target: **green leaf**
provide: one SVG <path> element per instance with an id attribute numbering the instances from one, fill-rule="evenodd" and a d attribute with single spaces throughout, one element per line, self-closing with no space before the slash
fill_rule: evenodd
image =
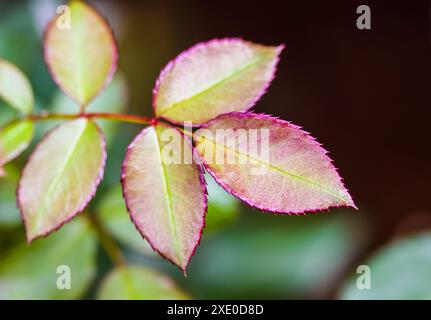
<path id="1" fill-rule="evenodd" d="M 197 164 L 192 161 L 192 144 L 177 129 L 160 123 L 143 130 L 129 146 L 123 166 L 122 178 L 123 188 L 126 204 L 132 219 L 138 229 L 155 250 L 185 271 L 188 264 L 200 240 L 203 228 L 207 201 L 206 192 L 201 169 Z"/>
<path id="2" fill-rule="evenodd" d="M 249 210 L 239 222 L 220 232 L 214 237 L 208 237 L 202 244 L 189 269 L 189 275 L 183 287 L 198 299 L 256 299 L 319 298 L 327 296 L 334 287 L 334 283 L 339 279 L 363 247 L 367 236 L 363 230 L 369 230 L 363 222 L 361 215 L 352 215 L 345 211 L 329 215 L 293 216 L 288 218 L 274 215 L 257 215 L 250 209 L 243 207 Z"/>
<path id="3" fill-rule="evenodd" d="M 363 264 L 369 267 L 370 283 L 371 289 L 359 289 L 357 283 L 362 281 L 360 277 L 368 276 L 364 273 L 355 274 L 345 285 L 340 295 L 341 299 L 368 300 L 399 300 L 406 300 L 413 299 L 418 300 L 431 299 L 431 232 L 419 234 L 404 239 L 400 239 L 384 248 Z"/>
<path id="4" fill-rule="evenodd" d="M 208 196 L 208 211 L 205 218 L 205 235 L 219 230 L 236 221 L 239 217 L 240 205 L 240 201 L 228 193 L 216 183 L 212 177 L 206 173 L 205 178 L 207 184 Z"/>
<path id="5" fill-rule="evenodd" d="M 215 39 L 205 43 L 200 43 L 185 51 L 167 65 L 158 79 L 154 93 L 154 107 L 156 115 L 178 123 L 190 120 L 194 124 L 202 124 L 222 114 L 235 111 L 244 111 L 250 109 L 264 93 L 273 79 L 277 63 L 283 46 L 276 47 L 259 45 L 239 39 Z"/>
<path id="6" fill-rule="evenodd" d="M 24 120 L 14 122 L 0 129 L 0 166 L 4 165 L 8 162 L 12 160 L 22 153 L 30 144 L 34 134 L 34 125 L 32 121 Z"/>
<path id="7" fill-rule="evenodd" d="M 16 186 L 9 183 L 5 183 L 4 181 L 0 180 L 0 227 L 13 227 L 17 226 L 21 224 L 21 218 L 18 210 L 16 206 L 16 198 L 15 194 Z"/>
<path id="8" fill-rule="evenodd" d="M 15 109 L 8 107 L 8 106 L 5 102 L 0 99 L 0 125 L 1 127 L 5 126 L 10 123 L 16 120 L 17 118 L 17 113 Z"/>
<path id="9" fill-rule="evenodd" d="M 80 1 L 71 1 L 68 5 L 70 12 L 70 25 L 67 24 L 67 14 L 63 13 L 53 19 L 47 27 L 44 40 L 44 56 L 52 76 L 61 89 L 78 103 L 81 107 L 85 107 L 91 100 L 97 96 L 106 85 L 110 83 L 116 70 L 118 55 L 114 36 L 111 29 L 104 18 L 90 6 Z"/>
<path id="10" fill-rule="evenodd" d="M 30 84 L 28 80 L 24 74 L 14 65 L 7 61 L 0 59 L 0 97 L 8 104 L 12 107 L 25 114 L 28 114 L 32 112 L 34 104 L 34 99 L 32 89 Z"/>
<path id="11" fill-rule="evenodd" d="M 18 190 L 18 202 L 26 229 L 27 237 L 29 242 L 39 237 L 47 235 L 56 230 L 84 209 L 94 195 L 103 175 L 106 158 L 106 154 L 104 138 L 96 124 L 84 117 L 65 123 L 48 133 L 35 149 L 23 171 Z"/>
<path id="12" fill-rule="evenodd" d="M 112 235 L 122 244 L 140 253 L 149 254 L 155 254 L 146 240 L 142 238 L 142 237 L 136 229 L 131 220 L 126 207 L 122 193 L 121 185 L 118 186 L 108 191 L 99 202 L 96 210 L 100 218 L 99 220 Z"/>
<path id="13" fill-rule="evenodd" d="M 29 246 L 23 243 L 13 250 L 6 256 L 0 258 L 0 299 L 73 299 L 81 297 L 87 291 L 96 271 L 96 255 L 97 243 L 93 232 L 86 220 L 80 218 L 69 224 L 58 233 L 47 239 L 40 240 Z M 56 283 L 62 281 L 61 276 L 67 275 L 62 271 L 61 266 L 66 266 L 70 268 L 71 286 L 69 290 L 59 290 Z"/>
<path id="14" fill-rule="evenodd" d="M 179 289 L 169 278 L 150 269 L 139 266 L 127 266 L 115 269 L 112 273 L 107 276 L 103 282 L 98 295 L 99 299 L 104 300 L 182 300 L 189 299 L 188 295 Z"/>
<path id="15" fill-rule="evenodd" d="M 18 179 L 20 174 L 20 170 L 12 164 L 8 164 L 0 170 L 3 170 L 3 176 L 0 175 L 0 229 L 7 229 L 15 227 L 20 226 L 22 222 L 19 211 L 16 204 L 16 191 Z"/>

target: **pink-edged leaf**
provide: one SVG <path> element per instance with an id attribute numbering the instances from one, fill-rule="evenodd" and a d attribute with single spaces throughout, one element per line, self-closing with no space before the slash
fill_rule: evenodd
<path id="1" fill-rule="evenodd" d="M 280 52 L 284 46 L 277 47 L 260 45 L 234 38 L 217 39 L 195 45 L 181 54 L 167 65 L 160 75 L 155 87 L 153 106 L 158 117 L 162 117 L 176 123 L 180 123 L 184 121 L 190 121 L 195 125 L 204 123 L 221 114 L 236 111 L 245 111 L 252 107 L 263 94 L 273 79 Z"/>
<path id="2" fill-rule="evenodd" d="M 206 188 L 200 166 L 193 162 L 193 150 L 190 141 L 175 128 L 162 124 L 158 124 L 144 129 L 129 146 L 123 166 L 122 180 L 123 192 L 128 210 L 135 225 L 140 232 L 149 242 L 153 248 L 163 256 L 185 271 L 187 265 L 196 248 L 199 243 L 204 225 L 204 219 L 207 206 L 207 199 Z"/>
<path id="3" fill-rule="evenodd" d="M 234 195 L 248 204 L 259 209 L 272 212 L 297 214 L 309 211 L 314 211 L 343 206 L 355 207 L 353 201 L 326 152 L 309 134 L 303 131 L 298 127 L 287 122 L 270 116 L 250 113 L 231 113 L 219 117 L 211 121 L 207 125 L 195 132 L 194 137 L 196 148 L 208 170 L 220 185 Z"/>
<path id="4" fill-rule="evenodd" d="M 17 200 L 26 229 L 27 240 L 30 242 L 38 237 L 45 236 L 58 229 L 84 209 L 95 193 L 102 178 L 106 159 L 105 140 L 103 135 L 95 123 L 85 118 L 81 118 L 64 123 L 48 133 L 35 149 L 24 169 L 19 184 L 17 194 Z"/>
<path id="5" fill-rule="evenodd" d="M 69 11 L 61 13 L 50 22 L 46 30 L 44 40 L 44 57 L 53 78 L 57 84 L 65 93 L 78 102 L 80 106 L 85 107 L 111 80 L 116 70 L 118 57 L 117 47 L 112 30 L 102 16 L 91 7 L 80 1 L 71 1 L 68 5 Z M 66 20 L 70 18 L 70 23 Z"/>

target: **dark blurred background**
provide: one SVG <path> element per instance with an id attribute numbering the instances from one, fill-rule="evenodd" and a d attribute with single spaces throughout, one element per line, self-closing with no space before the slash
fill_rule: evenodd
<path id="1" fill-rule="evenodd" d="M 119 67 L 128 82 L 129 94 L 128 113 L 151 115 L 152 88 L 159 72 L 168 61 L 195 43 L 215 38 L 240 37 L 255 42 L 270 45 L 286 44 L 275 80 L 267 93 L 255 107 L 256 112 L 273 114 L 301 126 L 319 140 L 330 153 L 360 211 L 336 210 L 313 217 L 277 217 L 256 212 L 246 213 L 244 219 L 257 222 L 252 226 L 233 227 L 202 244 L 193 260 L 189 279 L 177 278 L 197 297 L 258 297 L 264 285 L 282 286 L 264 297 L 333 297 L 340 285 L 334 282 L 321 293 L 318 288 L 304 290 L 305 286 L 314 286 L 304 280 L 298 284 L 282 282 L 293 267 L 293 277 L 313 278 L 310 272 L 298 276 L 295 269 L 310 267 L 314 260 L 306 262 L 306 255 L 297 266 L 287 262 L 284 268 L 271 270 L 270 265 L 283 265 L 279 253 L 289 249 L 289 245 L 281 245 L 274 261 L 264 255 L 268 248 L 251 245 L 265 243 L 249 237 L 268 235 L 267 243 L 280 243 L 285 233 L 313 234 L 314 221 L 323 221 L 333 215 L 350 221 L 346 225 L 355 229 L 354 236 L 350 229 L 335 228 L 334 235 L 326 250 L 317 247 L 307 253 L 326 256 L 314 263 L 326 263 L 344 251 L 331 250 L 336 242 L 347 244 L 351 237 L 361 239 L 346 263 L 337 271 L 339 279 L 354 271 L 354 266 L 394 237 L 431 228 L 431 161 L 430 134 L 431 70 L 430 1 L 225 1 L 91 1 L 110 21 L 118 38 L 120 53 Z M 52 14 L 59 1 L 0 1 L 0 36 L 7 37 L 0 40 L 0 53 L 23 69 L 30 78 L 37 96 L 39 109 L 49 105 L 55 87 L 48 75 L 41 59 L 40 29 Z M 356 8 L 363 3 L 371 8 L 371 30 L 359 30 L 356 26 Z M 211 271 L 211 263 L 217 260 L 215 256 L 221 259 L 243 261 L 238 265 L 226 263 Z M 230 280 L 250 266 L 256 264 L 256 274 L 246 271 L 247 280 Z M 250 249 L 235 248 L 234 235 L 244 238 Z M 299 237 L 292 242 L 292 248 L 310 250 Z M 247 283 L 263 271 L 273 275 L 263 280 Z M 118 138 L 125 147 L 137 129 L 130 129 L 130 136 Z M 231 291 L 218 287 L 222 281 L 233 281 Z M 122 159 L 122 150 L 118 150 L 118 160 L 113 160 L 112 168 L 117 168 Z M 119 173 L 113 169 L 111 184 L 117 181 Z M 305 292 L 295 296 L 295 285 L 300 286 Z M 308 231 L 300 232 L 306 224 L 312 225 Z M 8 33 L 6 28 L 15 30 Z"/>

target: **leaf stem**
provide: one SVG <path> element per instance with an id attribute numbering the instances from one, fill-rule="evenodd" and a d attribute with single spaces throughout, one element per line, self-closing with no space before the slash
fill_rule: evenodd
<path id="1" fill-rule="evenodd" d="M 146 124 L 148 125 L 153 123 L 153 119 L 146 117 L 142 116 L 125 114 L 115 113 L 89 113 L 69 114 L 47 113 L 43 112 L 39 114 L 34 114 L 27 117 L 28 120 L 36 121 L 55 120 L 70 120 L 80 118 L 90 118 L 88 119 L 96 118 L 109 120 L 123 122 L 138 124 Z"/>
<path id="2" fill-rule="evenodd" d="M 99 221 L 99 220 L 95 214 L 89 214 L 85 216 L 87 216 L 95 230 L 100 243 L 112 261 L 116 266 L 122 266 L 126 264 L 125 259 L 119 247 L 112 237 L 107 231 L 104 227 Z"/>
<path id="3" fill-rule="evenodd" d="M 189 131 L 190 130 L 185 130 L 179 127 L 176 127 L 176 129 L 177 129 L 183 134 L 186 136 L 190 137 L 188 138 L 193 138 L 193 132 Z"/>

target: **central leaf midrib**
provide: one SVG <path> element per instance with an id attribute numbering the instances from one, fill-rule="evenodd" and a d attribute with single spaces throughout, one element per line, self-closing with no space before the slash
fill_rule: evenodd
<path id="1" fill-rule="evenodd" d="M 310 180 L 299 175 L 285 170 L 277 167 L 260 159 L 252 157 L 248 154 L 243 153 L 236 150 L 236 148 L 233 150 L 224 144 L 221 146 L 212 139 L 208 139 L 201 136 L 198 138 L 203 140 L 208 141 L 213 144 L 217 148 L 221 148 L 228 151 L 232 152 L 238 156 L 244 156 L 249 159 L 253 161 L 268 167 L 275 171 L 276 171 L 289 176 L 295 179 L 301 180 L 301 181 L 310 185 L 343 201 L 348 203 L 349 201 L 335 192 L 322 186 L 314 181 Z"/>
<path id="2" fill-rule="evenodd" d="M 72 35 L 72 39 L 73 39 L 71 44 L 74 48 L 75 58 L 75 63 L 73 67 L 75 68 L 74 77 L 76 87 L 78 92 L 77 94 L 80 105 L 80 108 L 83 108 L 85 103 L 86 95 L 84 86 L 85 80 L 88 75 L 85 74 L 83 66 L 84 66 L 84 62 L 86 57 L 83 56 L 83 49 L 85 46 L 85 41 L 83 37 L 83 31 L 81 30 L 75 31 L 77 30 L 69 30 Z M 81 15 L 74 18 L 77 20 L 82 19 Z"/>
<path id="3" fill-rule="evenodd" d="M 166 201 L 168 205 L 168 219 L 174 242 L 174 247 L 176 255 L 180 265 L 182 264 L 182 257 L 176 228 L 175 223 L 175 218 L 173 213 L 172 198 L 167 171 L 164 162 L 162 158 L 162 150 L 161 150 L 159 133 L 156 127 L 154 127 L 156 134 L 156 141 L 159 151 L 158 153 L 160 157 L 160 164 L 163 182 L 165 191 L 164 193 Z"/>
<path id="4" fill-rule="evenodd" d="M 244 72 L 258 64 L 264 58 L 260 57 L 253 60 L 249 63 L 242 67 L 232 72 L 227 76 L 213 84 L 207 88 L 197 93 L 190 97 L 174 103 L 168 107 L 163 109 L 159 114 L 159 116 L 165 115 L 173 110 L 184 106 L 184 104 L 200 97 L 204 95 L 210 91 L 220 86 L 226 82 L 230 80 Z"/>

